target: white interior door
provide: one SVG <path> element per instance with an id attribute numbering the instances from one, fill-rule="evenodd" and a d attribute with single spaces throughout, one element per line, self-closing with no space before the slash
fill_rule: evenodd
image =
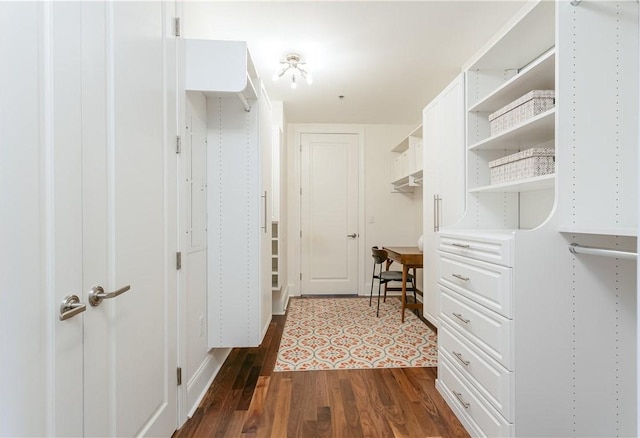
<path id="1" fill-rule="evenodd" d="M 83 5 L 83 56 L 88 60 L 83 69 L 83 270 L 84 301 L 90 306 L 85 316 L 84 371 L 84 430 L 86 436 L 106 436 L 171 435 L 176 425 L 176 254 L 177 241 L 176 172 L 175 135 L 176 131 L 175 70 L 175 37 L 168 34 L 173 13 L 170 3 L 154 2 L 125 3 L 112 2 Z M 101 286 L 105 293 L 123 291 L 121 295 L 91 305 L 91 289 Z"/>
<path id="2" fill-rule="evenodd" d="M 318 294 L 358 294 L 357 278 L 358 266 L 358 170 L 358 136 L 354 134 L 301 134 L 301 293 L 309 295 Z"/>
<path id="3" fill-rule="evenodd" d="M 1 305 L 0 436 L 170 436 L 176 427 L 175 251 L 176 245 L 175 151 L 167 139 L 175 138 L 175 38 L 169 35 L 172 3 L 64 2 L 12 2 L 0 4 L 0 53 L 4 62 L 0 72 L 0 191 L 3 246 L 11 257 L 3 261 Z M 76 295 L 86 310 L 61 321 L 60 303 L 67 295 Z M 89 289 L 99 285 L 108 293 L 129 284 L 131 289 L 91 307 Z"/>

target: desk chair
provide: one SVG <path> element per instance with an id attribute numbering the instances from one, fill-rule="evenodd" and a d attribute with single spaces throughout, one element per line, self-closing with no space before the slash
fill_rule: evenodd
<path id="1" fill-rule="evenodd" d="M 381 290 L 381 285 L 385 284 L 384 297 L 384 302 L 386 302 L 387 283 L 394 281 L 401 282 L 403 281 L 403 273 L 399 271 L 383 270 L 382 264 L 388 260 L 388 254 L 386 250 L 380 249 L 376 246 L 372 246 L 372 256 L 374 261 L 370 295 L 370 307 L 372 303 L 373 289 L 375 279 L 378 279 L 378 296 L 376 316 L 379 317 L 379 307 Z M 416 293 L 415 277 L 411 274 L 407 274 L 406 282 L 411 285 L 413 292 L 415 302 L 417 302 Z M 376 270 L 378 270 L 378 274 L 376 274 Z"/>

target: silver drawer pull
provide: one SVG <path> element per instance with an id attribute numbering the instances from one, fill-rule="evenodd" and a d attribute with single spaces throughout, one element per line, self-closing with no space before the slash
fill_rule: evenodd
<path id="1" fill-rule="evenodd" d="M 466 402 L 462 397 L 462 394 L 458 392 L 452 390 L 452 392 L 465 409 L 467 409 L 470 407 L 470 403 Z"/>
<path id="2" fill-rule="evenodd" d="M 470 365 L 470 361 L 465 360 L 462 356 L 462 354 L 457 352 L 453 351 L 453 353 L 460 362 L 466 367 L 467 367 Z"/>
<path id="3" fill-rule="evenodd" d="M 466 244 L 453 243 L 450 245 L 462 248 L 470 248 L 470 245 Z"/>
<path id="4" fill-rule="evenodd" d="M 458 313 L 452 312 L 452 315 L 465 324 L 467 324 L 471 321 L 469 319 L 465 319 L 462 315 Z"/>
<path id="5" fill-rule="evenodd" d="M 459 274 L 452 274 L 452 276 L 463 281 L 469 281 L 469 277 L 465 277 Z"/>

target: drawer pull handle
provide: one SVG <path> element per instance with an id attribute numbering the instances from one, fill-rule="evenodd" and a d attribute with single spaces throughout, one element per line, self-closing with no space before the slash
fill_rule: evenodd
<path id="1" fill-rule="evenodd" d="M 466 360 L 462 357 L 462 354 L 457 352 L 453 351 L 453 353 L 460 362 L 466 367 L 467 367 L 470 365 L 470 361 Z"/>
<path id="2" fill-rule="evenodd" d="M 469 277 L 465 277 L 459 274 L 452 274 L 452 276 L 463 281 L 469 281 Z"/>
<path id="3" fill-rule="evenodd" d="M 470 248 L 470 245 L 466 244 L 453 243 L 450 245 L 462 248 Z"/>
<path id="4" fill-rule="evenodd" d="M 469 319 L 465 319 L 461 314 L 453 312 L 452 315 L 465 324 L 467 324 L 471 321 Z"/>
<path id="5" fill-rule="evenodd" d="M 458 392 L 454 391 L 452 391 L 452 392 L 465 409 L 467 409 L 470 407 L 470 403 L 467 402 L 462 398 L 462 394 Z"/>

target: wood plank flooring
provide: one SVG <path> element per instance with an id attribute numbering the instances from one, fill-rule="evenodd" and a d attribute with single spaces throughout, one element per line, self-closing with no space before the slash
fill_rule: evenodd
<path id="1" fill-rule="evenodd" d="M 233 349 L 192 418 L 179 430 L 174 433 L 174 438 L 200 437 L 272 437 L 276 438 L 295 437 L 305 438 L 320 437 L 347 438 L 370 437 L 465 437 L 469 436 L 435 388 L 436 368 L 424 368 L 280 372 L 272 373 L 285 320 L 285 316 L 274 316 L 262 345 L 256 348 Z"/>

